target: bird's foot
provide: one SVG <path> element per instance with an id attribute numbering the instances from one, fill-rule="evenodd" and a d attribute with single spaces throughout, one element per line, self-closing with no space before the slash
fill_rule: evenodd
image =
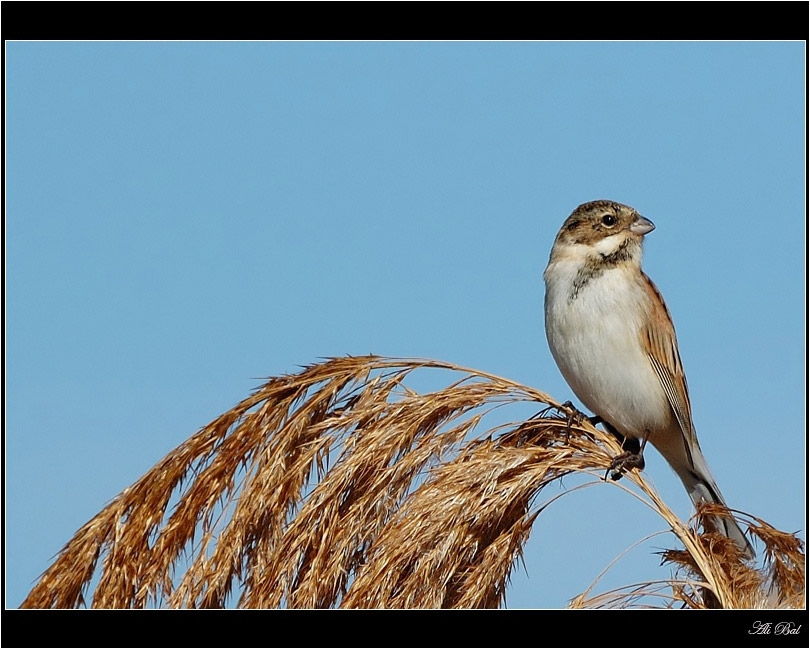
<path id="1" fill-rule="evenodd" d="M 645 466 L 645 461 L 641 452 L 626 451 L 615 457 L 612 461 L 605 475 L 605 481 L 609 473 L 612 481 L 618 481 L 627 470 L 634 469 L 643 470 Z"/>
<path id="2" fill-rule="evenodd" d="M 605 474 L 605 481 L 609 473 L 612 481 L 618 481 L 627 470 L 634 469 L 643 470 L 645 466 L 645 461 L 643 455 L 644 449 L 646 445 L 649 434 L 648 431 L 640 443 L 638 439 L 631 437 L 624 437 L 622 443 L 622 448 L 627 449 L 613 459 Z"/>
<path id="3" fill-rule="evenodd" d="M 566 415 L 566 416 L 570 422 L 589 418 L 572 403 L 573 402 L 569 400 L 556 407 L 558 411 Z"/>
<path id="4" fill-rule="evenodd" d="M 569 401 L 566 402 L 557 406 L 557 410 L 564 414 L 570 430 L 572 425 L 578 423 L 583 420 L 586 419 L 590 421 L 590 417 L 583 412 L 572 403 Z"/>
<path id="5" fill-rule="evenodd" d="M 559 406 L 557 409 L 566 416 L 566 442 L 570 436 L 572 425 L 579 423 L 581 421 L 590 419 L 585 414 L 575 407 L 573 403 L 569 400 Z"/>

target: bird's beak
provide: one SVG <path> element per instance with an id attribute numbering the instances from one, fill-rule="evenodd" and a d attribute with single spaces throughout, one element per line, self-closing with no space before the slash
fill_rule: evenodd
<path id="1" fill-rule="evenodd" d="M 630 226 L 630 231 L 635 234 L 644 235 L 652 231 L 656 227 L 649 219 L 637 214 L 634 222 Z"/>

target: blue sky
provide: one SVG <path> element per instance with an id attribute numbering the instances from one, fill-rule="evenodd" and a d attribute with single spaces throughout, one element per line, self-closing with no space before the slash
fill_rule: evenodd
<path id="1" fill-rule="evenodd" d="M 16 607 L 57 552 L 79 527 L 175 446 L 252 391 L 263 377 L 289 372 L 325 356 L 368 353 L 441 359 L 501 375 L 542 389 L 562 401 L 574 397 L 552 362 L 543 331 L 542 275 L 555 234 L 567 215 L 581 202 L 604 197 L 632 205 L 657 225 L 645 243 L 645 269 L 662 290 L 675 320 L 701 445 L 728 503 L 806 539 L 805 43 L 799 42 L 11 42 L 6 43 L 5 434 L 6 605 Z M 509 608 L 558 608 L 583 590 L 618 553 L 663 526 L 663 521 L 615 487 L 601 484 L 569 495 L 540 515 L 507 594 Z M 603 582 L 604 588 L 669 576 L 654 553 L 672 542 L 661 535 L 642 545 Z M 647 454 L 647 475 L 682 518 L 692 514 L 688 497 L 664 461 L 651 449 Z"/>

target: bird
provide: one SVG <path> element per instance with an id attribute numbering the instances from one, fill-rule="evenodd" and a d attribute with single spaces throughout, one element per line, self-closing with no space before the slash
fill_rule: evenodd
<path id="1" fill-rule="evenodd" d="M 627 470 L 644 468 L 643 454 L 647 441 L 658 450 L 679 477 L 696 508 L 703 503 L 726 504 L 699 445 L 693 420 L 688 390 L 671 315 L 659 290 L 642 269 L 642 243 L 656 225 L 631 207 L 611 200 L 596 200 L 579 205 L 564 222 L 555 239 L 544 274 L 545 292 L 545 329 L 550 350 L 558 368 L 575 395 L 595 416 L 590 421 L 601 424 L 622 443 L 623 452 L 614 459 L 608 471 L 615 481 Z M 728 516 L 711 517 L 715 528 L 733 541 L 747 560 L 755 557 L 753 547 L 734 519 Z"/>

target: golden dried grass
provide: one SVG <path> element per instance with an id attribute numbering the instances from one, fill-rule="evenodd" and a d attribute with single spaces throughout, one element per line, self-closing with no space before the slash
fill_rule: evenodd
<path id="1" fill-rule="evenodd" d="M 441 362 L 367 356 L 335 358 L 305 368 L 297 374 L 271 378 L 256 392 L 192 436 L 118 496 L 75 534 L 21 605 L 27 608 L 76 607 L 88 605 L 102 608 L 179 607 L 313 608 L 324 607 L 398 608 L 495 607 L 503 605 L 510 574 L 541 510 L 532 503 L 545 486 L 573 472 L 602 476 L 620 449 L 614 439 L 542 392 L 493 375 Z M 632 470 L 619 485 L 643 500 L 662 516 L 686 549 L 664 551 L 663 559 L 684 574 L 590 597 L 590 589 L 570 602 L 572 607 L 627 607 L 658 600 L 662 606 L 745 608 L 804 605 L 804 547 L 795 535 L 779 532 L 760 519 L 741 520 L 765 546 L 760 570 L 745 563 L 735 545 L 710 529 L 699 535 L 695 524 L 682 523 L 638 472 Z M 441 370 L 459 378 L 440 389 L 419 393 L 405 385 L 415 371 Z M 538 412 L 527 420 L 485 426 L 496 408 L 525 403 Z M 733 515 L 717 507 L 700 513 Z"/>

